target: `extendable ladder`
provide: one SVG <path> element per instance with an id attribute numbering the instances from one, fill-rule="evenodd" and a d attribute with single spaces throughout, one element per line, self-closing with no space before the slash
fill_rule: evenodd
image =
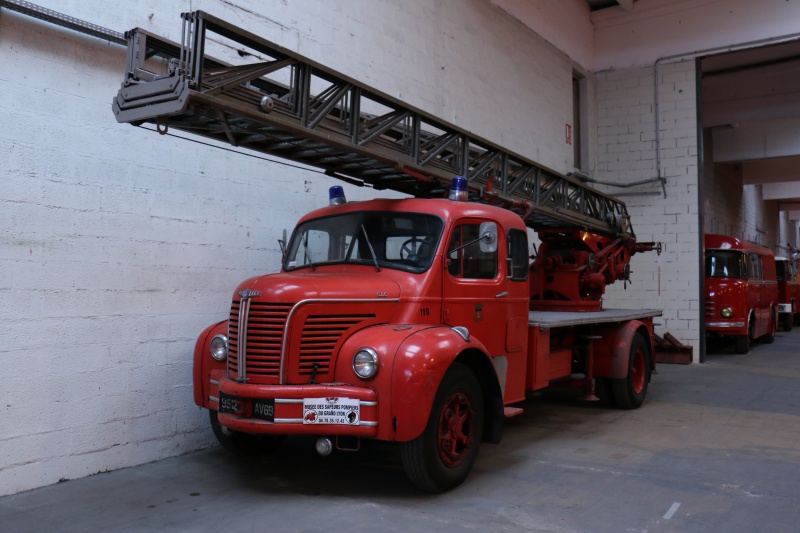
<path id="1" fill-rule="evenodd" d="M 315 167 L 349 183 L 396 191 L 419 197 L 446 197 L 453 176 L 467 177 L 471 199 L 503 206 L 518 211 L 532 229 L 580 229 L 628 239 L 635 238 L 624 203 L 581 182 L 540 165 L 264 39 L 203 12 L 183 13 L 183 40 L 180 45 L 138 28 L 125 33 L 128 44 L 126 76 L 112 106 L 117 121 L 138 125 L 152 122 L 161 133 L 173 128 Z M 219 52 L 219 59 L 206 55 L 206 48 Z"/>

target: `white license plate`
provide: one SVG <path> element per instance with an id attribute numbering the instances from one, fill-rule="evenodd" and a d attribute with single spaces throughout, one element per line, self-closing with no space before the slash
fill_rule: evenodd
<path id="1" fill-rule="evenodd" d="M 304 398 L 303 403 L 303 424 L 326 424 L 349 425 L 358 425 L 360 418 L 360 404 L 359 400 L 355 399 L 335 397 L 326 397 L 322 398 Z"/>

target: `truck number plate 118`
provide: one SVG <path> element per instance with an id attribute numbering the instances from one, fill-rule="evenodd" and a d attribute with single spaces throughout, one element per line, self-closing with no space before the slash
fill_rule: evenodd
<path id="1" fill-rule="evenodd" d="M 322 398 L 304 398 L 303 403 L 303 424 L 326 424 L 349 425 L 358 425 L 360 418 L 360 403 L 358 399 L 343 398 L 337 397 L 326 397 Z"/>

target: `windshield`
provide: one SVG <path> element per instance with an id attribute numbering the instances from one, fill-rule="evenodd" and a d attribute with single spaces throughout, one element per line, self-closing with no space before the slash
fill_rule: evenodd
<path id="1" fill-rule="evenodd" d="M 392 212 L 355 212 L 307 221 L 297 227 L 292 236 L 284 263 L 284 270 L 288 271 L 306 267 L 315 268 L 320 265 L 345 263 L 374 265 L 414 272 L 422 272 L 430 267 L 443 230 L 443 221 L 436 216 L 416 213 Z"/>
<path id="2" fill-rule="evenodd" d="M 706 250 L 705 271 L 705 277 L 712 277 L 741 278 L 746 277 L 742 267 L 743 263 L 743 253 L 738 251 L 720 250 Z"/>

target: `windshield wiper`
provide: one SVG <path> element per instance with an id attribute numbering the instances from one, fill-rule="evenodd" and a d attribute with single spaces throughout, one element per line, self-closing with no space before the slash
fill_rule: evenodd
<path id="1" fill-rule="evenodd" d="M 308 249 L 308 231 L 304 235 L 303 243 L 304 249 L 304 256 L 307 266 L 308 264 L 313 272 L 316 268 L 316 266 L 311 259 Z"/>
<path id="2" fill-rule="evenodd" d="M 367 245 L 372 257 L 376 269 L 379 273 L 381 270 L 379 266 L 377 258 L 363 223 L 360 225 L 364 235 Z"/>

